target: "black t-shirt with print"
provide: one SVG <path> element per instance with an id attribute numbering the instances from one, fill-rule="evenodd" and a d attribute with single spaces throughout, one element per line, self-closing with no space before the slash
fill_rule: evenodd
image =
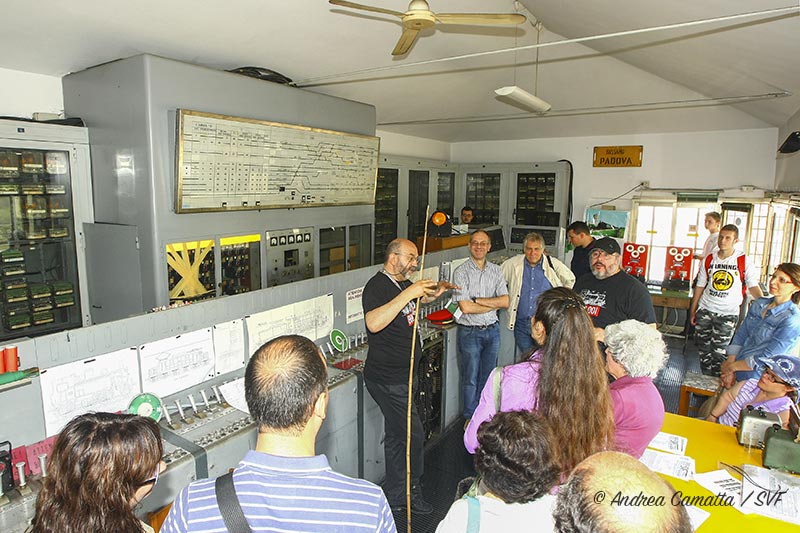
<path id="1" fill-rule="evenodd" d="M 573 289 L 583 298 L 586 308 L 596 327 L 604 328 L 608 325 L 618 323 L 627 319 L 635 319 L 648 325 L 656 322 L 655 314 L 650 295 L 645 285 L 621 270 L 616 274 L 600 281 L 592 274 L 585 274 L 577 280 Z"/>
<path id="2" fill-rule="evenodd" d="M 369 349 L 364 374 L 366 379 L 387 385 L 392 384 L 407 383 L 415 312 L 415 301 L 411 300 L 404 308 L 384 329 L 376 333 L 367 330 Z M 364 314 L 389 302 L 413 283 L 407 280 L 395 283 L 384 272 L 379 272 L 366 283 L 362 295 L 362 305 Z M 418 332 L 418 348 L 415 355 L 415 373 L 418 368 L 421 355 L 419 336 Z"/>

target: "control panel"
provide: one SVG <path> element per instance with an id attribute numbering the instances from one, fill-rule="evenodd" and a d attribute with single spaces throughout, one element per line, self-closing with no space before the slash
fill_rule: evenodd
<path id="1" fill-rule="evenodd" d="M 693 256 L 693 250 L 690 248 L 685 248 L 672 246 L 667 249 L 667 254 L 662 287 L 671 290 L 688 291 L 690 286 L 690 274 Z"/>
<path id="2" fill-rule="evenodd" d="M 622 267 L 626 273 L 638 279 L 644 283 L 647 271 L 649 251 L 649 245 L 625 242 L 623 246 Z"/>
<path id="3" fill-rule="evenodd" d="M 225 295 L 239 294 L 261 288 L 260 257 L 260 234 L 254 235 L 220 238 L 220 253 L 221 271 L 220 294 Z"/>
<path id="4" fill-rule="evenodd" d="M 313 227 L 305 227 L 270 231 L 266 231 L 266 266 L 267 286 L 275 286 L 312 278 L 314 277 L 314 250 Z"/>
<path id="5" fill-rule="evenodd" d="M 170 243 L 166 245 L 167 273 L 169 296 L 170 303 L 181 303 L 216 297 L 215 285 L 214 244 L 213 240 Z"/>
<path id="6" fill-rule="evenodd" d="M 508 251 L 517 254 L 524 252 L 524 245 L 525 237 L 528 233 L 533 232 L 539 233 L 544 238 L 544 242 L 548 254 L 563 260 L 563 254 L 565 238 L 565 232 L 564 228 L 556 226 L 539 226 L 525 225 L 523 226 L 512 226 L 510 231 Z"/>

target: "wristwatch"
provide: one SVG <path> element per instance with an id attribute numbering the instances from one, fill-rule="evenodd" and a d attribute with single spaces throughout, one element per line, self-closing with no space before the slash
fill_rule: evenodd
<path id="1" fill-rule="evenodd" d="M 478 304 L 477 303 L 477 297 L 473 296 L 471 299 L 473 302 L 474 303 Z"/>

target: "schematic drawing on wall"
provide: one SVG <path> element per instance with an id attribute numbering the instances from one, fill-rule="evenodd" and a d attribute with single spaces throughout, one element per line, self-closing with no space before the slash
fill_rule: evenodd
<path id="1" fill-rule="evenodd" d="M 128 348 L 106 354 L 61 365 L 42 371 L 40 375 L 46 432 L 48 436 L 58 433 L 69 420 L 78 415 L 91 411 L 101 411 L 114 412 L 126 409 L 132 398 L 141 392 L 139 377 L 139 368 L 136 348 Z"/>
<path id="2" fill-rule="evenodd" d="M 175 213 L 316 206 L 374 204 L 380 139 L 376 137 L 273 122 L 178 109 L 177 114 L 176 194 Z"/>
<path id="3" fill-rule="evenodd" d="M 217 375 L 222 374 L 245 367 L 245 353 L 243 323 L 241 319 L 231 321 L 215 325 L 213 328 L 213 337 L 215 357 L 215 371 Z"/>
<path id="4" fill-rule="evenodd" d="M 245 317 L 247 329 L 249 356 L 252 356 L 259 347 L 270 340 L 282 335 L 302 335 L 314 341 L 329 335 L 333 327 L 333 294 L 328 294 L 311 299 L 291 304 Z"/>
<path id="5" fill-rule="evenodd" d="M 214 376 L 215 362 L 215 355 L 211 328 L 207 328 L 152 342 L 139 346 L 139 353 L 142 390 L 162 397 L 170 395 L 202 382 Z"/>

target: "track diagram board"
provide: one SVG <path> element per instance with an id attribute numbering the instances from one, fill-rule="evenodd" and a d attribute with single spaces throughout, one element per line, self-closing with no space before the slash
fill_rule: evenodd
<path id="1" fill-rule="evenodd" d="M 176 213 L 215 211 L 366 204 L 374 204 L 379 148 L 379 137 L 369 136 L 179 109 L 177 113 L 177 160 Z"/>

